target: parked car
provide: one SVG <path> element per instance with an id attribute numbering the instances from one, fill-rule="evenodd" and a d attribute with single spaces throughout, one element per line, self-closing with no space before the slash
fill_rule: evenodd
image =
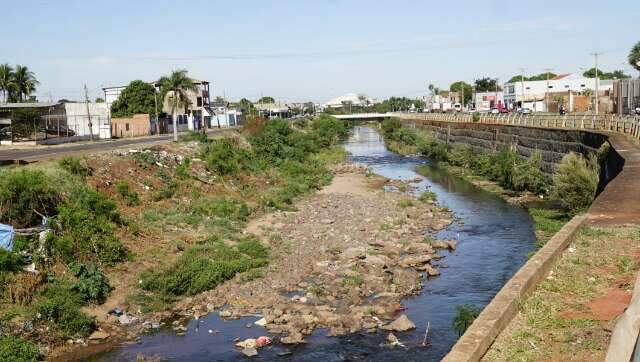
<path id="1" fill-rule="evenodd" d="M 488 113 L 493 114 L 497 114 L 501 113 L 499 109 L 497 108 L 494 108 L 490 109 Z"/>
<path id="2" fill-rule="evenodd" d="M 531 109 L 527 108 L 520 108 L 516 111 L 519 113 L 524 114 L 531 114 L 533 111 Z"/>

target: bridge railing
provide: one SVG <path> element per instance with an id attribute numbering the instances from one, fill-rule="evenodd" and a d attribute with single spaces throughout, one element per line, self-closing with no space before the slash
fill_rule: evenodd
<path id="1" fill-rule="evenodd" d="M 501 124 L 545 128 L 581 129 L 614 132 L 629 135 L 640 140 L 640 116 L 603 115 L 587 114 L 567 114 L 563 115 L 551 114 L 538 114 L 534 113 L 530 114 L 511 113 L 499 114 L 485 114 L 480 114 L 475 123 L 496 124 Z M 394 116 L 404 119 L 429 120 L 434 121 L 459 122 L 465 122 L 470 123 L 474 122 L 473 115 L 466 113 L 447 113 L 443 114 L 433 113 L 394 113 Z"/>

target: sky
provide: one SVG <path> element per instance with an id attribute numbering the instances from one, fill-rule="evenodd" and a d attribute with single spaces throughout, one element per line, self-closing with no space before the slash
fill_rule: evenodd
<path id="1" fill-rule="evenodd" d="M 28 65 L 40 82 L 37 92 L 38 100 L 83 99 L 85 83 L 92 99 L 103 95 L 101 87 L 124 85 L 135 79 L 151 81 L 176 69 L 186 69 L 191 77 L 211 81 L 214 95 L 236 100 L 245 97 L 254 101 L 262 95 L 271 96 L 280 102 L 309 101 L 321 102 L 346 93 L 362 93 L 381 99 L 391 96 L 418 97 L 426 93 L 428 83 L 446 89 L 453 81 L 463 80 L 471 83 L 476 77 L 498 77 L 502 83 L 524 68 L 525 75 L 543 73 L 547 67 L 556 73 L 582 72 L 594 65 L 593 52 L 600 52 L 599 65 L 604 70 L 622 69 L 634 76 L 639 75 L 626 62 L 629 50 L 640 38 L 640 0 L 611 1 L 573 0 L 557 1 L 443 1 L 277 0 L 234 1 L 58 0 L 0 0 L 2 16 L 0 63 Z"/>

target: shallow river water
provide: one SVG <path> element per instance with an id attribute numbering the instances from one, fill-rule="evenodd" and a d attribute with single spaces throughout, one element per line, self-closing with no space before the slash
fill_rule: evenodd
<path id="1" fill-rule="evenodd" d="M 375 129 L 357 126 L 343 146 L 349 151 L 352 162 L 368 165 L 376 174 L 395 179 L 412 179 L 416 177 L 415 166 L 425 165 L 425 180 L 417 184 L 419 191 L 429 189 L 437 194 L 438 203 L 449 208 L 457 219 L 451 226 L 437 234 L 437 238 L 458 239 L 458 248 L 452 253 L 444 252 L 445 258 L 439 261 L 441 276 L 425 280 L 423 293 L 405 300 L 406 314 L 417 326 L 415 331 L 396 334 L 407 348 L 383 346 L 387 333 L 349 335 L 344 337 L 326 337 L 326 330 L 318 330 L 307 339 L 307 344 L 294 347 L 275 345 L 260 349 L 260 354 L 250 360 L 269 361 L 439 361 L 451 348 L 458 337 L 452 327 L 457 305 L 469 304 L 484 307 L 526 260 L 527 254 L 535 248 L 535 236 L 531 219 L 525 210 L 510 205 L 497 196 L 482 190 L 459 178 L 449 175 L 425 159 L 398 155 L 387 150 L 381 137 Z M 234 338 L 253 338 L 267 333 L 259 327 L 245 328 L 246 324 L 255 321 L 258 317 L 225 322 L 214 313 L 188 323 L 186 335 L 178 336 L 170 329 L 161 329 L 155 333 L 142 336 L 141 343 L 119 347 L 90 359 L 98 361 L 134 361 L 138 352 L 148 356 L 156 355 L 164 360 L 187 361 L 225 361 L 249 359 L 240 354 L 234 347 Z M 430 326 L 428 344 L 425 348 L 421 344 L 428 323 Z M 209 329 L 221 332 L 217 334 L 208 334 Z"/>

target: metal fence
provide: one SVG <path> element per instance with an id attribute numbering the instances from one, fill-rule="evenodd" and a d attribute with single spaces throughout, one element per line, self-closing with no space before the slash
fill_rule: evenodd
<path id="1" fill-rule="evenodd" d="M 546 128 L 579 129 L 603 131 L 615 132 L 632 136 L 637 139 L 640 139 L 640 116 L 631 116 L 583 114 L 568 114 L 562 115 L 545 113 L 543 114 L 534 113 L 528 114 L 514 113 L 496 114 L 479 114 L 475 115 L 466 113 L 450 113 L 446 114 L 430 113 L 395 113 L 394 116 L 406 119 L 413 119 L 437 121 L 458 122 L 470 122 L 492 124 L 502 124 L 533 127 Z"/>

